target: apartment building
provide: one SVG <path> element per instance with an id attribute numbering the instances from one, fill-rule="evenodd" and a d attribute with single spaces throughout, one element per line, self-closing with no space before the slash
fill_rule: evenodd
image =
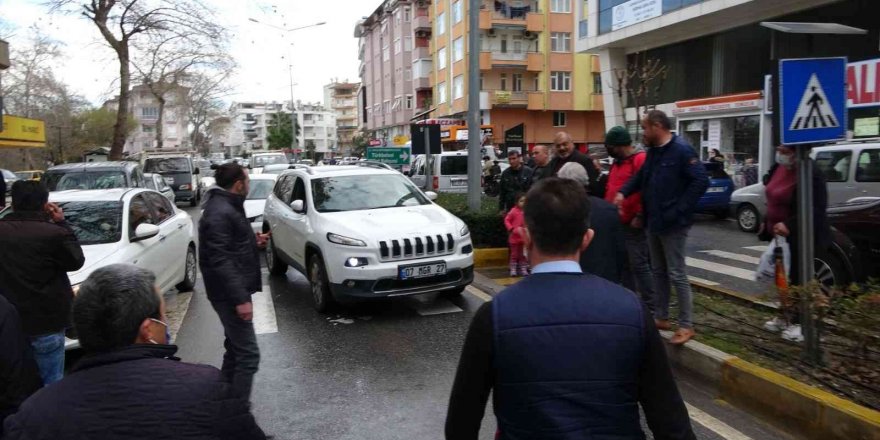
<path id="1" fill-rule="evenodd" d="M 183 87 L 178 87 L 170 90 L 164 94 L 165 103 L 162 118 L 162 135 L 161 144 L 157 139 L 157 132 L 159 117 L 159 102 L 146 85 L 136 85 L 131 89 L 129 110 L 136 123 L 134 130 L 129 134 L 124 147 L 124 153 L 128 155 L 136 155 L 148 151 L 163 150 L 189 150 L 190 146 L 189 131 L 189 115 L 185 97 L 189 89 Z M 107 101 L 102 105 L 106 110 L 118 111 L 119 102 L 118 97 Z"/>
<path id="2" fill-rule="evenodd" d="M 586 149 L 589 144 L 600 145 L 604 140 L 603 107 L 598 57 L 590 54 L 579 54 L 574 52 L 575 25 L 573 0 L 483 0 L 479 13 L 480 51 L 480 102 L 484 135 L 497 145 L 522 148 L 541 143 L 550 144 L 556 132 L 568 131 L 579 149 Z M 468 0 L 436 0 L 431 3 L 433 71 L 433 103 L 436 108 L 430 116 L 440 118 L 465 119 L 468 108 Z M 464 142 L 463 136 L 448 136 L 443 142 Z"/>
<path id="3" fill-rule="evenodd" d="M 339 150 L 338 146 L 336 114 L 319 103 L 303 103 L 297 100 L 296 107 L 296 115 L 302 134 L 297 138 L 299 152 L 307 152 L 307 146 L 311 143 L 315 145 L 315 154 L 318 159 L 336 154 Z"/>
<path id="4" fill-rule="evenodd" d="M 267 136 L 272 114 L 277 113 L 291 114 L 289 106 L 278 102 L 266 102 L 245 101 L 241 102 L 232 102 L 228 112 L 231 127 L 228 137 L 230 146 L 241 153 L 265 151 L 268 147 Z"/>
<path id="5" fill-rule="evenodd" d="M 429 41 L 422 37 L 417 48 L 414 19 L 420 13 L 422 26 L 427 25 L 427 9 L 410 0 L 386 0 L 368 16 L 357 23 L 353 36 L 359 39 L 359 74 L 361 81 L 359 96 L 362 113 L 361 128 L 372 138 L 385 140 L 388 145 L 395 136 L 409 136 L 409 125 L 418 105 L 425 106 L 430 104 L 429 94 L 424 91 L 428 85 L 429 57 L 428 47 Z M 417 104 L 414 84 L 414 64 L 419 69 L 422 101 Z"/>
<path id="6" fill-rule="evenodd" d="M 335 80 L 324 87 L 324 108 L 334 113 L 336 122 L 336 129 L 338 148 L 339 153 L 346 155 L 350 155 L 353 145 L 353 139 L 359 129 L 358 104 L 358 94 L 360 87 L 360 83 L 345 81 L 341 82 Z"/>
<path id="7" fill-rule="evenodd" d="M 239 150 L 233 150 L 232 145 L 233 130 L 232 119 L 228 116 L 220 116 L 213 119 L 209 122 L 206 130 L 211 153 L 223 153 L 231 157 L 240 155 Z M 240 142 L 236 145 L 240 146 Z"/>
<path id="8" fill-rule="evenodd" d="M 876 119 L 880 97 L 862 102 L 860 90 L 876 90 L 875 84 L 880 75 L 877 47 L 880 30 L 874 15 L 866 12 L 878 10 L 876 0 L 578 0 L 575 5 L 579 31 L 575 45 L 578 53 L 594 53 L 600 56 L 603 84 L 616 84 L 616 72 L 626 71 L 629 66 L 651 60 L 668 69 L 666 77 L 655 94 L 649 97 L 649 103 L 673 117 L 676 131 L 705 157 L 711 149 L 718 148 L 727 159 L 728 170 L 738 180 L 739 166 L 748 158 L 758 159 L 762 174 L 773 164 L 772 114 L 765 88 L 770 86 L 768 77 L 776 68 L 770 57 L 774 43 L 779 58 L 847 56 L 850 62 L 849 127 L 853 135 L 880 136 L 880 119 Z M 837 23 L 868 30 L 868 35 L 813 35 L 775 32 L 760 23 L 767 22 Z M 621 101 L 613 87 L 603 89 L 605 125 L 626 125 L 638 136 L 638 118 L 632 100 Z"/>

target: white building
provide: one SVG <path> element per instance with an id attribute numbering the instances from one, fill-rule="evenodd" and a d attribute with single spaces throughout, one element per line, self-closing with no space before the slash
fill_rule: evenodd
<path id="1" fill-rule="evenodd" d="M 322 157 L 338 151 L 337 128 L 336 129 L 337 121 L 335 112 L 327 109 L 323 106 L 317 103 L 303 103 L 297 100 L 296 107 L 296 113 L 301 131 L 301 135 L 297 138 L 298 148 L 304 152 L 306 151 L 306 146 L 310 141 L 314 143 L 316 156 Z"/>
<path id="2" fill-rule="evenodd" d="M 359 120 L 358 103 L 358 92 L 360 88 L 360 83 L 352 83 L 346 80 L 345 82 L 334 81 L 324 87 L 324 107 L 334 113 L 336 118 L 336 125 L 337 139 L 339 148 L 338 152 L 347 156 L 351 155 L 351 150 L 353 146 L 353 138 L 358 131 Z"/>
<path id="3" fill-rule="evenodd" d="M 233 145 L 231 141 L 233 136 L 233 131 L 232 120 L 227 116 L 221 116 L 210 121 L 207 128 L 208 138 L 211 153 L 223 153 L 233 157 L 241 154 L 237 149 L 233 150 Z M 240 141 L 236 144 L 240 146 Z"/>
<path id="4" fill-rule="evenodd" d="M 241 153 L 268 149 L 268 143 L 266 139 L 268 132 L 268 126 L 273 113 L 290 113 L 289 108 L 281 103 L 275 102 L 266 102 L 244 101 L 232 103 L 228 112 L 231 127 L 228 136 L 228 145 Z"/>
<path id="5" fill-rule="evenodd" d="M 166 93 L 164 97 L 166 101 L 163 113 L 162 145 L 160 146 L 156 138 L 157 125 L 159 117 L 159 104 L 152 92 L 144 85 L 136 85 L 131 89 L 129 109 L 136 122 L 136 127 L 128 136 L 124 148 L 126 154 L 133 155 L 148 151 L 165 150 L 189 150 L 190 146 L 189 131 L 189 115 L 185 99 L 188 89 L 184 87 L 179 87 Z M 114 111 L 118 111 L 118 97 L 105 102 L 103 108 Z"/>

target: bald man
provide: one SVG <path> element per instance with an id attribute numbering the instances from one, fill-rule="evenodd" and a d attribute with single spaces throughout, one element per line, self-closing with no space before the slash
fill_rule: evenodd
<path id="1" fill-rule="evenodd" d="M 541 179 L 551 176 L 552 172 L 550 165 L 551 157 L 550 148 L 546 145 L 536 145 L 532 151 L 535 164 L 532 176 L 532 185 Z"/>
<path id="2" fill-rule="evenodd" d="M 599 178 L 600 172 L 590 158 L 576 149 L 571 137 L 567 132 L 562 131 L 555 134 L 554 143 L 556 156 L 550 163 L 549 167 L 551 176 L 557 176 L 559 171 L 565 163 L 574 162 L 582 165 L 587 172 L 590 184 L 588 190 L 591 195 L 601 198 L 604 197 L 604 190 L 599 183 Z"/>

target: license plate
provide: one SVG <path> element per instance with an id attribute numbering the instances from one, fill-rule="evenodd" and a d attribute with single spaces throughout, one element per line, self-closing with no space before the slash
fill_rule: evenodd
<path id="1" fill-rule="evenodd" d="M 466 186 L 467 184 L 467 180 L 459 179 L 454 179 L 456 180 L 451 180 L 451 185 L 454 186 Z"/>
<path id="2" fill-rule="evenodd" d="M 415 265 L 399 266 L 399 279 L 402 280 L 422 278 L 445 275 L 447 270 L 445 261 L 427 264 Z"/>
<path id="3" fill-rule="evenodd" d="M 726 188 L 724 187 L 709 187 L 706 192 L 709 193 L 719 193 L 724 192 Z"/>
<path id="4" fill-rule="evenodd" d="M 174 183 L 174 178 L 172 177 L 164 177 L 164 182 L 165 180 L 166 184 L 170 184 L 169 185 Z"/>

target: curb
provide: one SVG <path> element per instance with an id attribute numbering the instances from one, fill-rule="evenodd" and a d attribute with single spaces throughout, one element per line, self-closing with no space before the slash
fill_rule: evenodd
<path id="1" fill-rule="evenodd" d="M 475 269 L 502 266 L 508 266 L 508 248 L 478 248 L 474 250 L 474 256 L 473 254 Z"/>

